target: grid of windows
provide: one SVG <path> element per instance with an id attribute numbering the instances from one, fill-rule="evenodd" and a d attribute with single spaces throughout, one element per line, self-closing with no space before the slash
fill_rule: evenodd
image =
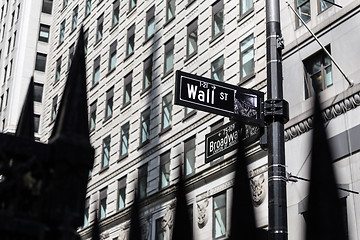
<path id="1" fill-rule="evenodd" d="M 222 193 L 217 195 L 213 197 L 213 237 L 216 238 L 224 237 L 226 234 L 226 191 Z"/>
<path id="2" fill-rule="evenodd" d="M 212 37 L 214 38 L 223 33 L 224 27 L 224 16 L 223 12 L 224 12 L 223 8 L 224 8 L 223 4 L 223 0 L 219 0 L 219 1 L 215 3 L 212 7 Z"/>
<path id="3" fill-rule="evenodd" d="M 197 19 L 194 19 L 187 27 L 187 56 L 188 58 L 195 54 L 196 54 L 198 46 L 197 44 L 198 40 L 197 27 Z"/>
<path id="4" fill-rule="evenodd" d="M 47 43 L 49 39 L 50 26 L 44 24 L 40 24 L 40 27 L 38 40 L 42 42 L 46 42 Z"/>
<path id="5" fill-rule="evenodd" d="M 254 39 L 253 35 L 250 35 L 250 36 L 243 40 L 240 44 L 240 61 L 241 67 L 240 72 L 242 81 L 243 80 L 247 79 L 250 77 L 254 74 Z"/>
<path id="6" fill-rule="evenodd" d="M 164 76 L 172 71 L 173 71 L 174 65 L 174 37 L 167 42 L 165 44 L 164 67 Z"/>
<path id="7" fill-rule="evenodd" d="M 143 81 L 143 91 L 145 91 L 151 87 L 152 81 L 152 56 L 151 54 L 144 62 L 144 69 L 143 74 L 144 72 Z"/>
<path id="8" fill-rule="evenodd" d="M 211 63 L 211 78 L 218 81 L 224 81 L 224 60 L 223 56 L 218 57 L 216 60 Z"/>
<path id="9" fill-rule="evenodd" d="M 120 156 L 122 157 L 127 156 L 129 148 L 129 140 L 130 126 L 129 122 L 128 122 L 121 126 L 121 134 L 120 151 Z"/>
<path id="10" fill-rule="evenodd" d="M 105 188 L 101 190 L 99 194 L 100 194 L 99 209 L 99 218 L 100 220 L 105 218 L 106 216 L 107 200 L 107 188 Z"/>
<path id="11" fill-rule="evenodd" d="M 101 169 L 103 169 L 109 166 L 110 156 L 110 143 L 111 139 L 110 135 L 103 139 L 102 152 L 102 156 Z"/>
<path id="12" fill-rule="evenodd" d="M 160 162 L 159 181 L 159 188 L 161 189 L 166 187 L 169 186 L 170 182 L 170 151 L 167 151 L 167 152 L 161 155 L 160 158 Z"/>
<path id="13" fill-rule="evenodd" d="M 172 119 L 171 110 L 172 112 L 172 94 L 171 92 L 164 97 L 163 96 L 162 103 L 162 130 L 165 130 L 171 127 Z"/>
<path id="14" fill-rule="evenodd" d="M 126 190 L 126 176 L 118 180 L 118 201 L 117 210 L 121 210 L 121 209 L 125 208 L 125 204 Z"/>
<path id="15" fill-rule="evenodd" d="M 152 6 L 146 13 L 146 31 L 145 38 L 146 40 L 153 36 L 155 32 L 155 6 Z"/>
<path id="16" fill-rule="evenodd" d="M 127 106 L 131 101 L 132 83 L 132 72 L 129 73 L 129 74 L 125 76 L 124 85 L 123 102 L 123 107 Z"/>
<path id="17" fill-rule="evenodd" d="M 148 141 L 150 137 L 150 107 L 143 112 L 141 114 L 141 123 L 140 140 L 140 144 L 142 144 Z"/>
<path id="18" fill-rule="evenodd" d="M 105 120 L 109 119 L 112 115 L 113 111 L 113 101 L 114 87 L 113 87 L 107 91 L 106 94 L 105 111 Z"/>

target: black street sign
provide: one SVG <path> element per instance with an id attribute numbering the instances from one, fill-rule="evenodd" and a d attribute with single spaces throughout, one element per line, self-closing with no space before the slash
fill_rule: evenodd
<path id="1" fill-rule="evenodd" d="M 211 161 L 224 155 L 225 154 L 237 149 L 240 138 L 243 145 L 249 145 L 255 142 L 259 139 L 261 135 L 260 128 L 256 126 L 246 125 L 231 121 L 228 123 L 213 131 L 205 136 L 205 162 L 207 163 Z"/>
<path id="2" fill-rule="evenodd" d="M 229 117 L 241 122 L 261 126 L 264 124 L 263 115 L 263 103 L 264 95 L 262 92 L 250 89 L 247 89 L 236 86 L 195 75 L 180 71 L 176 71 L 175 96 L 175 104 L 221 115 Z"/>

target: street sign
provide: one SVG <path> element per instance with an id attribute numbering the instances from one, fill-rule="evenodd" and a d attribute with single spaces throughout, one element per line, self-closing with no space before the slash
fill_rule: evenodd
<path id="1" fill-rule="evenodd" d="M 264 122 L 263 117 L 263 103 L 264 95 L 262 92 L 250 89 L 242 88 L 238 86 L 225 83 L 180 71 L 176 71 L 175 96 L 175 104 L 221 115 L 229 117 L 241 122 L 254 125 L 263 126 Z"/>
<path id="2" fill-rule="evenodd" d="M 261 135 L 260 128 L 256 126 L 246 125 L 231 121 L 230 122 L 211 132 L 205 136 L 205 162 L 207 163 L 232 151 L 238 148 L 239 139 L 241 139 L 243 145 L 249 145 L 255 142 L 259 139 Z"/>

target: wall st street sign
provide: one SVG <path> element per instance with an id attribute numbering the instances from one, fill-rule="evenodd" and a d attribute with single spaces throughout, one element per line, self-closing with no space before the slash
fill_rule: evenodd
<path id="1" fill-rule="evenodd" d="M 261 135 L 260 128 L 256 126 L 246 125 L 231 121 L 230 122 L 211 132 L 205 136 L 205 161 L 206 163 L 224 155 L 238 148 L 239 139 L 245 145 L 249 145 L 255 142 L 259 139 Z"/>
<path id="2" fill-rule="evenodd" d="M 229 117 L 241 122 L 254 125 L 263 126 L 264 122 L 263 117 L 263 103 L 264 95 L 262 92 L 250 89 L 247 89 L 236 86 L 195 75 L 180 71 L 176 71 L 175 96 L 175 104 L 184 106 Z"/>

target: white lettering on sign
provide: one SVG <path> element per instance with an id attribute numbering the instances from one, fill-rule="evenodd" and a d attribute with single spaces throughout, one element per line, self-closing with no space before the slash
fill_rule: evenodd
<path id="1" fill-rule="evenodd" d="M 227 134 L 222 138 L 215 141 L 210 141 L 209 144 L 210 153 L 215 154 L 220 151 L 224 150 L 224 149 L 233 145 L 237 143 L 238 135 L 238 131 L 235 131 L 235 132 L 228 134 Z"/>
<path id="2" fill-rule="evenodd" d="M 188 97 L 191 99 L 196 99 L 199 101 L 214 104 L 214 87 L 212 90 L 208 89 L 206 91 L 200 90 L 198 92 L 198 86 L 193 85 L 188 83 L 187 86 L 188 93 Z"/>

